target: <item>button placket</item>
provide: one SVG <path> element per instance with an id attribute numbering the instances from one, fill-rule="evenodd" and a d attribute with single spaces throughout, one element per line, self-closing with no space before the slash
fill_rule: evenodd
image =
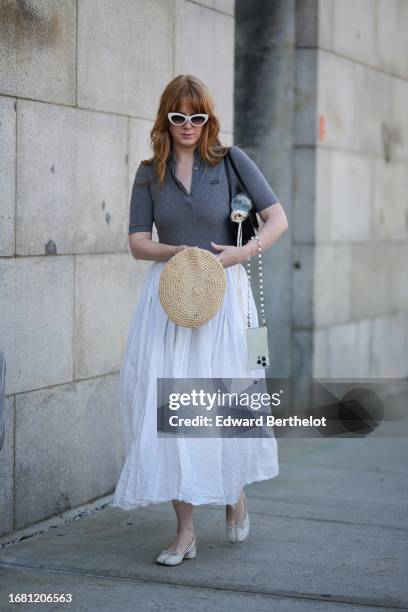
<path id="1" fill-rule="evenodd" d="M 172 177 L 175 182 L 185 195 L 184 203 L 187 205 L 192 205 L 192 197 L 194 193 L 197 174 L 199 168 L 200 160 L 198 150 L 194 150 L 194 160 L 193 165 L 192 180 L 191 184 L 190 193 L 188 193 L 184 186 L 181 182 L 177 177 L 175 173 L 174 160 L 174 156 L 175 155 L 171 154 L 170 164 L 170 169 Z"/>
<path id="2" fill-rule="evenodd" d="M 192 181 L 190 195 L 191 197 L 194 193 L 195 187 L 195 185 L 197 181 L 198 161 L 198 159 L 194 160 L 192 176 Z M 194 156 L 197 158 L 197 155 Z"/>

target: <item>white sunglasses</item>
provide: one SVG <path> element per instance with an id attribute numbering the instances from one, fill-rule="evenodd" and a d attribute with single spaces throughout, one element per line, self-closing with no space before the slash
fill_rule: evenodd
<path id="1" fill-rule="evenodd" d="M 189 116 L 182 113 L 172 112 L 168 114 L 168 118 L 171 123 L 176 126 L 183 126 L 188 119 L 193 126 L 199 127 L 203 125 L 208 121 L 209 115 L 204 113 L 200 114 L 196 114 Z"/>

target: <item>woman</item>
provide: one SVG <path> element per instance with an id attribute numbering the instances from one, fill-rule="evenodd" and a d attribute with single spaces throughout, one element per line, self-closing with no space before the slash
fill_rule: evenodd
<path id="1" fill-rule="evenodd" d="M 156 382 L 158 377 L 177 378 L 228 376 L 239 378 L 253 377 L 255 372 L 246 370 L 245 299 L 248 289 L 248 281 L 243 263 L 259 252 L 256 239 L 243 246 L 235 246 L 229 219 L 230 209 L 228 186 L 223 159 L 227 151 L 218 138 L 220 126 L 209 91 L 200 80 L 190 75 L 179 75 L 167 85 L 161 97 L 157 117 L 151 133 L 152 159 L 141 162 L 136 173 L 131 196 L 129 232 L 130 249 L 134 258 L 152 261 L 143 281 L 132 320 L 120 374 L 120 396 L 127 456 L 113 496 L 113 506 L 129 509 L 172 500 L 178 524 L 175 538 L 156 559 L 157 564 L 174 565 L 197 554 L 193 518 L 193 506 L 201 504 L 222 504 L 226 506 L 227 535 L 232 542 L 243 541 L 249 532 L 249 520 L 243 486 L 251 482 L 272 478 L 279 472 L 276 440 L 274 436 L 265 438 L 157 438 L 156 403 Z M 200 327 L 189 328 L 176 325 L 167 316 L 159 301 L 159 279 L 166 262 L 174 255 L 189 246 L 198 246 L 217 255 L 226 272 L 227 288 L 223 303 L 212 319 Z M 263 252 L 272 245 L 287 228 L 287 220 L 278 199 L 254 162 L 238 147 L 232 146 L 230 153 L 256 209 L 265 223 L 258 234 Z M 252 325 L 258 324 L 255 302 L 250 290 Z M 237 176 L 231 171 L 233 194 L 238 190 Z M 159 242 L 152 241 L 153 221 L 158 231 Z"/>

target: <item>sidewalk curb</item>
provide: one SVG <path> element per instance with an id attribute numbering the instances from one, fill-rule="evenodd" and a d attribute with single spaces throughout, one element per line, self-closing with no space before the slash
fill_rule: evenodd
<path id="1" fill-rule="evenodd" d="M 111 504 L 112 500 L 113 494 L 109 494 L 96 500 L 66 511 L 34 524 L 28 527 L 10 532 L 0 537 L 0 551 L 25 539 L 47 532 L 51 529 L 66 525 L 81 518 L 95 513 L 105 508 Z"/>

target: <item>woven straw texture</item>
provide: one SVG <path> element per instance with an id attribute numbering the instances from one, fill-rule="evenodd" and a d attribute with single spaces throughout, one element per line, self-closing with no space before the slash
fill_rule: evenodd
<path id="1" fill-rule="evenodd" d="M 226 276 L 225 269 L 216 256 L 208 250 L 197 247 L 190 247 L 181 251 L 169 259 L 160 276 L 159 293 L 161 303 L 169 318 L 178 325 L 194 328 L 203 325 L 214 316 L 221 305 L 226 289 Z"/>

